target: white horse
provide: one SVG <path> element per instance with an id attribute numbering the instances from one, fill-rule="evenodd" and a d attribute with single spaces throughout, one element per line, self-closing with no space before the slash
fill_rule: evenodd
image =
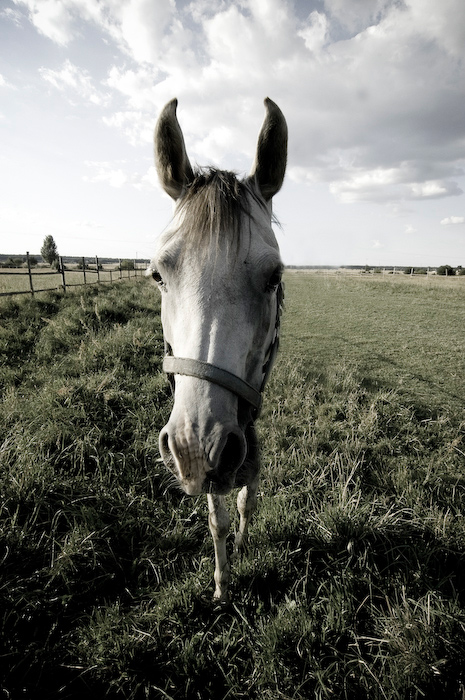
<path id="1" fill-rule="evenodd" d="M 176 203 L 172 223 L 160 238 L 149 270 L 161 290 L 162 302 L 161 314 L 165 341 L 164 369 L 168 374 L 174 390 L 174 405 L 168 422 L 160 434 L 160 451 L 166 465 L 174 474 L 187 495 L 208 494 L 209 524 L 215 548 L 215 600 L 228 600 L 229 565 L 225 546 L 230 520 L 223 498 L 233 487 L 241 487 L 237 501 L 241 521 L 235 540 L 235 553 L 244 545 L 249 521 L 256 504 L 259 467 L 259 457 L 254 422 L 260 409 L 261 394 L 277 350 L 282 299 L 282 264 L 272 226 L 271 199 L 280 188 L 284 178 L 287 154 L 287 124 L 277 104 L 266 98 L 266 115 L 259 136 L 255 161 L 249 176 L 241 181 L 232 173 L 211 168 L 194 170 L 189 162 L 182 133 L 176 115 L 177 99 L 170 101 L 162 110 L 155 129 L 155 159 L 161 185 Z"/>

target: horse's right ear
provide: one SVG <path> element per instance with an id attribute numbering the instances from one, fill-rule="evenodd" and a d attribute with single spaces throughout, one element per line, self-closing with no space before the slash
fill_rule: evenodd
<path id="1" fill-rule="evenodd" d="M 173 99 L 165 105 L 159 117 L 155 128 L 154 141 L 155 162 L 160 183 L 165 191 L 175 200 L 181 196 L 186 185 L 193 180 L 194 176 L 186 151 L 183 135 L 176 115 L 177 99 Z"/>
<path id="2" fill-rule="evenodd" d="M 265 200 L 270 200 L 281 188 L 284 178 L 287 160 L 287 149 L 288 131 L 285 118 L 279 107 L 270 99 L 266 97 L 265 101 L 266 115 L 258 139 L 255 161 L 250 176 L 254 178 Z"/>

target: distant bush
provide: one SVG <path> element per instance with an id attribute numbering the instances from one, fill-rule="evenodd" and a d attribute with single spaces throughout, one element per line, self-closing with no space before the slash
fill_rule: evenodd
<path id="1" fill-rule="evenodd" d="M 444 265 L 437 268 L 437 274 L 440 275 L 447 276 L 451 276 L 456 274 L 456 269 L 448 265 Z"/>
<path id="2" fill-rule="evenodd" d="M 86 261 L 79 260 L 77 264 L 76 265 L 76 269 L 80 270 L 84 269 L 89 270 L 94 270 L 94 272 L 97 268 L 97 267 L 95 263 L 90 263 Z M 103 266 L 99 261 L 98 267 L 99 271 L 103 269 Z"/>
<path id="3" fill-rule="evenodd" d="M 404 274 L 411 275 L 411 274 L 418 275 L 427 274 L 428 272 L 427 268 L 423 268 L 419 267 L 418 268 L 412 267 L 408 267 L 403 269 Z"/>
<path id="4" fill-rule="evenodd" d="M 21 268 L 25 262 L 25 260 L 26 259 L 17 257 L 18 258 L 9 257 L 8 259 L 0 263 L 0 267 L 5 268 Z M 37 260 L 36 263 L 37 265 Z"/>
<path id="5" fill-rule="evenodd" d="M 126 259 L 122 260 L 120 265 L 120 269 L 125 270 L 133 270 L 135 269 L 134 265 L 134 261 Z"/>

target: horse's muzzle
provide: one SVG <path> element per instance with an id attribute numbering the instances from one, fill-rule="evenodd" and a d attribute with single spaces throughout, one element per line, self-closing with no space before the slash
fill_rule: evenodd
<path id="1" fill-rule="evenodd" d="M 196 436 L 192 428 L 176 429 L 169 421 L 160 434 L 160 451 L 165 464 L 174 474 L 185 493 L 189 495 L 198 495 L 202 493 L 226 494 L 233 488 L 237 471 L 244 462 L 248 450 L 244 433 L 238 426 L 216 426 L 214 431 L 203 440 Z M 202 445 L 209 443 L 208 450 Z"/>

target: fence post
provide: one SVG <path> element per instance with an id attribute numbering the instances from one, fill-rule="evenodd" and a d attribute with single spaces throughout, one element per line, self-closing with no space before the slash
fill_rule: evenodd
<path id="1" fill-rule="evenodd" d="M 110 283 L 112 283 L 112 269 L 110 269 Z"/>
<path id="2" fill-rule="evenodd" d="M 66 293 L 66 287 L 65 272 L 62 255 L 59 258 L 60 271 L 62 276 L 62 282 L 63 292 Z"/>
<path id="3" fill-rule="evenodd" d="M 99 284 L 100 282 L 100 276 L 99 265 L 98 258 L 96 255 L 95 257 L 97 272 L 97 278 Z"/>
<path id="4" fill-rule="evenodd" d="M 120 260 L 119 258 L 119 277 L 121 280 L 122 276 L 121 259 Z"/>
<path id="5" fill-rule="evenodd" d="M 30 285 L 31 295 L 34 296 L 34 292 L 32 276 L 30 262 L 29 256 L 29 252 L 27 252 L 26 255 L 27 260 L 27 264 L 29 279 Z"/>

